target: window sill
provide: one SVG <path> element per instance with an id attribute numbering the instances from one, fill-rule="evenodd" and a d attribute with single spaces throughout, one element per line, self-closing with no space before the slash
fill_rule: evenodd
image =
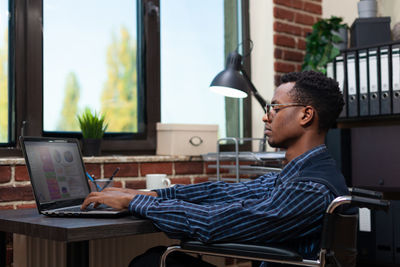
<path id="1" fill-rule="evenodd" d="M 152 162 L 179 162 L 198 161 L 202 161 L 202 156 L 182 156 L 152 155 L 146 156 L 148 155 L 142 156 L 117 156 L 113 156 L 83 157 L 84 163 L 129 163 Z M 25 165 L 25 160 L 21 157 L 7 157 L 3 158 L 0 158 L 0 165 Z"/>

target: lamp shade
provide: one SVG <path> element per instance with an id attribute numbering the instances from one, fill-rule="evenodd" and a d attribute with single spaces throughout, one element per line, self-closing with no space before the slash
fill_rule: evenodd
<path id="1" fill-rule="evenodd" d="M 225 70 L 219 73 L 212 81 L 210 86 L 210 90 L 216 93 L 224 95 L 229 97 L 240 98 L 244 98 L 248 96 L 248 82 L 241 72 L 241 64 L 242 58 L 240 54 L 235 51 L 230 53 L 228 57 Z"/>

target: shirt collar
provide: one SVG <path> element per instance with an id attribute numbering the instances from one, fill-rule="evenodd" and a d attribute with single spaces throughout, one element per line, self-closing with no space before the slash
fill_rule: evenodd
<path id="1" fill-rule="evenodd" d="M 289 162 L 282 170 L 279 174 L 278 176 L 281 181 L 279 182 L 283 183 L 295 176 L 304 164 L 306 162 L 312 157 L 319 154 L 324 152 L 328 150 L 324 144 L 317 146 L 298 156 Z"/>

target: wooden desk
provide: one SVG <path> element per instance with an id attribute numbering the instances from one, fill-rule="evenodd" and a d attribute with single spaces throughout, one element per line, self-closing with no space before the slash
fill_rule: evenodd
<path id="1" fill-rule="evenodd" d="M 136 217 L 125 217 L 113 219 L 83 218 L 67 218 L 49 217 L 38 214 L 37 209 L 26 209 L 24 210 L 8 210 L 0 211 L 0 267 L 5 267 L 6 261 L 6 232 L 14 233 L 63 242 L 67 242 L 67 266 L 81 267 L 89 265 L 88 254 L 89 256 L 89 240 L 104 238 L 118 237 L 139 234 L 151 233 L 160 231 L 148 220 L 135 218 Z"/>

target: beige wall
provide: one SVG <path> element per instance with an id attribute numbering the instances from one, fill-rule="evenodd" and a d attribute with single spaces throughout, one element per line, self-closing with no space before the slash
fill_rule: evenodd
<path id="1" fill-rule="evenodd" d="M 395 23 L 400 22 L 400 1 L 398 0 L 377 0 L 378 6 L 378 16 L 390 16 L 391 18 L 391 28 L 392 30 Z"/>
<path id="2" fill-rule="evenodd" d="M 322 3 L 322 17 L 324 18 L 328 18 L 332 16 L 332 15 L 340 17 L 342 17 L 344 22 L 348 24 L 349 28 L 351 25 L 358 16 L 357 6 L 358 0 L 323 0 Z"/>
<path id="3" fill-rule="evenodd" d="M 267 0 L 250 0 L 249 4 L 250 6 L 250 37 L 254 43 L 254 47 L 251 56 L 251 78 L 253 83 L 262 96 L 267 100 L 271 99 L 274 87 L 273 52 L 273 18 L 272 5 L 273 1 Z M 264 125 L 262 121 L 263 111 L 257 100 L 253 96 L 252 103 L 252 137 L 263 138 Z"/>

